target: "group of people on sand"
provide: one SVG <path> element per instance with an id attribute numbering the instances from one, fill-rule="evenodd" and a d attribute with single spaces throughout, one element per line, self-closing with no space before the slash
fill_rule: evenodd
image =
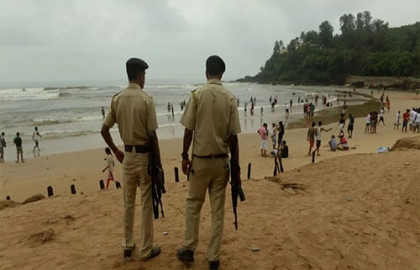
<path id="1" fill-rule="evenodd" d="M 385 125 L 384 119 L 384 115 L 385 111 L 383 107 L 380 109 L 379 116 L 378 118 L 378 112 L 374 111 L 370 112 L 366 117 L 365 133 L 376 133 L 377 129 L 376 129 L 378 125 L 382 122 L 383 125 Z"/>
<path id="2" fill-rule="evenodd" d="M 258 129 L 257 132 L 259 134 L 261 142 L 260 144 L 261 156 L 264 157 L 268 157 L 267 150 L 268 152 L 268 144 L 270 139 L 272 147 L 272 151 L 270 152 L 272 156 L 278 156 L 282 158 L 287 158 L 289 154 L 289 150 L 288 146 L 283 138 L 285 133 L 285 127 L 283 121 L 279 121 L 278 126 L 276 123 L 272 123 L 271 131 L 269 131 L 267 123 L 264 123 L 263 126 Z"/>
<path id="3" fill-rule="evenodd" d="M 24 162 L 23 155 L 23 148 L 22 143 L 23 145 L 22 137 L 20 136 L 20 132 L 17 132 L 15 137 L 14 137 L 13 141 L 14 145 L 15 143 L 17 156 L 16 163 L 19 163 L 19 161 Z M 38 130 L 38 127 L 35 127 L 33 132 L 32 139 L 33 140 L 35 144 L 33 149 L 34 153 L 36 151 L 40 152 L 39 142 L 42 137 Z M 7 146 L 4 132 L 2 132 L 0 136 L 0 162 L 3 163 L 4 161 L 4 150 Z"/>
<path id="4" fill-rule="evenodd" d="M 322 121 L 319 121 L 317 127 L 315 122 L 312 122 L 310 127 L 308 128 L 307 135 L 307 140 L 309 144 L 308 155 L 309 156 L 315 153 L 320 157 L 320 149 L 322 142 L 322 132 L 328 132 L 332 130 L 332 128 L 327 129 L 322 126 Z M 332 134 L 330 139 L 328 142 L 331 151 L 341 150 L 346 151 L 344 150 L 349 150 L 349 144 L 347 139 L 345 135 L 345 130 L 346 122 L 345 113 L 341 113 L 340 118 L 338 124 L 339 130 L 338 141 L 334 134 Z M 348 138 L 352 138 L 355 120 L 353 115 L 349 113 L 349 121 L 347 127 Z M 315 144 L 314 152 L 312 150 Z"/>
<path id="5" fill-rule="evenodd" d="M 403 132 L 407 132 L 407 127 L 409 127 L 409 130 L 415 133 L 415 132 L 419 133 L 420 131 L 420 107 L 418 108 L 414 108 L 414 107 L 410 110 L 411 109 L 406 109 L 406 111 L 403 115 L 402 129 L 400 130 Z M 396 116 L 396 120 L 394 124 L 394 130 L 396 127 L 397 131 L 399 129 L 400 121 L 400 111 L 398 111 Z"/>

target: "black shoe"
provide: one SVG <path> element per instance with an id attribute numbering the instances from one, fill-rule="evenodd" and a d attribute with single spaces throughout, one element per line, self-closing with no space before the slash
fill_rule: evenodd
<path id="1" fill-rule="evenodd" d="M 183 262 L 188 265 L 193 262 L 194 262 L 194 252 L 191 250 L 183 248 L 182 248 L 177 251 L 177 255 L 178 259 L 182 261 Z"/>
<path id="2" fill-rule="evenodd" d="M 153 259 L 154 258 L 158 256 L 161 252 L 161 248 L 159 247 L 154 247 L 156 248 L 152 248 L 151 253 L 148 259 L 147 260 Z"/>
<path id="3" fill-rule="evenodd" d="M 149 257 L 139 259 L 142 261 L 147 261 L 152 259 L 158 256 L 161 252 L 161 248 L 159 247 L 155 247 L 151 249 L 151 253 L 150 253 Z"/>
<path id="4" fill-rule="evenodd" d="M 124 258 L 130 258 L 132 254 L 132 253 L 136 248 L 136 246 L 135 243 L 132 249 L 124 249 Z"/>
<path id="5" fill-rule="evenodd" d="M 220 268 L 220 261 L 210 261 L 209 264 L 209 269 L 212 270 L 219 270 Z"/>

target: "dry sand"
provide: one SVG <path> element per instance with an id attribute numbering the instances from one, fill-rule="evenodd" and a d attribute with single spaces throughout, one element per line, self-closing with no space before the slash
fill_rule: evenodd
<path id="1" fill-rule="evenodd" d="M 396 111 L 419 106 L 419 95 L 389 91 L 392 107 L 391 112 L 385 114 L 385 126 L 379 126 L 377 134 L 364 134 L 364 118 L 356 119 L 354 137 L 348 141 L 355 148 L 344 152 L 330 152 L 326 146 L 329 135 L 338 133 L 337 124 L 326 125 L 334 130 L 324 135 L 321 155 L 313 165 L 307 154 L 306 129 L 286 130 L 285 140 L 289 143 L 290 158 L 283 160 L 286 172 L 276 177 L 269 177 L 273 171 L 273 159 L 259 157 L 259 140 L 257 134 L 241 134 L 239 138 L 243 185 L 248 200 L 239 204 L 239 231 L 234 230 L 231 203 L 227 195 L 224 239 L 221 257 L 221 269 L 420 269 L 420 177 L 420 153 L 418 149 L 398 150 L 410 144 L 403 141 L 395 151 L 389 153 L 373 154 L 379 146 L 392 147 L 398 139 L 408 136 L 414 146 L 420 145 L 418 135 L 392 130 Z M 0 269 L 186 269 L 175 257 L 176 250 L 182 242 L 184 229 L 185 203 L 188 187 L 185 176 L 181 175 L 181 183 L 174 183 L 174 166 L 180 167 L 181 139 L 161 141 L 161 149 L 164 160 L 168 193 L 164 195 L 165 218 L 155 221 L 155 244 L 162 247 L 162 254 L 149 262 L 140 262 L 137 257 L 130 261 L 122 261 L 122 250 L 119 245 L 122 237 L 122 192 L 113 186 L 107 191 L 99 191 L 98 181 L 106 176 L 100 172 L 104 165 L 102 149 L 39 157 L 20 164 L 10 162 L 0 165 L 0 195 L 3 200 L 8 195 L 14 200 L 20 202 L 37 193 L 46 194 L 47 186 L 53 186 L 56 197 L 1 210 Z M 206 269 L 205 251 L 210 229 L 210 213 L 207 201 L 202 212 L 199 248 L 196 252 L 196 261 L 190 269 Z M 135 228 L 138 242 L 141 218 L 137 211 Z M 245 180 L 248 163 L 252 164 L 251 180 Z M 77 195 L 70 195 L 70 184 L 76 185 Z M 121 176 L 121 164 L 116 167 L 116 176 Z M 256 246 L 260 251 L 252 251 Z"/>

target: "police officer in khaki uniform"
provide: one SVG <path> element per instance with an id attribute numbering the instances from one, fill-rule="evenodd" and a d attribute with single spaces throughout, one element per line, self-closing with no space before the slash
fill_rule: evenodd
<path id="1" fill-rule="evenodd" d="M 182 167 L 184 174 L 190 174 L 189 183 L 189 192 L 186 202 L 186 226 L 183 247 L 177 251 L 178 258 L 185 263 L 189 264 L 194 261 L 194 252 L 198 245 L 200 212 L 205 199 L 207 188 L 209 191 L 209 195 L 212 212 L 212 231 L 207 250 L 207 259 L 209 263 L 210 269 L 220 269 L 220 253 L 224 222 L 224 209 L 226 188 L 229 178 L 229 162 L 228 158 L 229 146 L 229 136 L 241 133 L 236 100 L 232 93 L 222 86 L 221 79 L 225 70 L 225 62 L 218 56 L 210 56 L 206 62 L 206 70 L 207 84 L 192 93 L 187 106 L 180 122 L 185 128 L 183 144 L 182 160 Z M 188 155 L 189 148 L 193 140 L 193 145 L 191 162 Z"/>
<path id="2" fill-rule="evenodd" d="M 157 256 L 160 254 L 160 248 L 153 248 L 153 222 L 151 177 L 148 173 L 148 158 L 151 150 L 150 147 L 149 138 L 152 137 L 155 143 L 155 152 L 159 161 L 159 166 L 161 166 L 158 142 L 155 130 L 158 128 L 154 103 L 152 97 L 143 91 L 145 80 L 145 71 L 148 67 L 147 63 L 140 59 L 136 58 L 131 58 L 126 63 L 126 68 L 129 81 L 128 87 L 116 95 L 112 99 L 110 109 L 103 123 L 101 133 L 105 141 L 114 153 L 118 161 L 122 163 L 123 173 L 122 177 L 123 183 L 124 215 L 123 219 L 124 235 L 122 243 L 125 258 L 130 257 L 132 252 L 135 248 L 133 231 L 136 193 L 138 183 L 140 183 L 142 215 L 140 254 L 140 260 L 148 260 Z M 114 143 L 109 131 L 113 126 L 117 122 L 121 138 L 124 143 L 124 152 L 118 149 Z"/>

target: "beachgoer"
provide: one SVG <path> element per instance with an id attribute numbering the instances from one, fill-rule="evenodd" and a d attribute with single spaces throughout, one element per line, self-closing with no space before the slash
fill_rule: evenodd
<path id="1" fill-rule="evenodd" d="M 16 136 L 13 141 L 16 146 L 17 156 L 17 157 L 16 163 L 19 163 L 19 156 L 20 154 L 21 161 L 24 162 L 23 157 L 22 138 L 21 140 L 20 133 L 18 132 L 17 131 Z"/>
<path id="2" fill-rule="evenodd" d="M 345 122 L 345 120 L 344 113 L 341 113 L 340 115 L 340 119 L 338 124 L 339 128 L 339 130 L 340 132 L 344 132 Z"/>
<path id="3" fill-rule="evenodd" d="M 6 133 L 2 132 L 0 138 L 0 162 L 4 162 L 4 148 L 6 148 L 5 134 Z"/>
<path id="4" fill-rule="evenodd" d="M 39 145 L 39 141 L 42 137 L 39 132 L 38 129 L 38 127 L 35 127 L 34 130 L 32 138 L 34 140 L 35 144 L 34 149 L 33 147 L 33 151 L 35 151 L 35 149 L 40 150 Z"/>
<path id="5" fill-rule="evenodd" d="M 354 122 L 355 122 L 354 118 L 352 114 L 349 114 L 349 122 L 347 130 L 349 135 L 349 138 L 352 138 L 352 135 L 354 126 Z"/>
<path id="6" fill-rule="evenodd" d="M 287 120 L 289 117 L 289 110 L 290 106 L 287 102 L 285 105 L 285 116 Z"/>
<path id="7" fill-rule="evenodd" d="M 414 134 L 416 131 L 416 129 L 418 134 L 420 131 L 420 108 L 417 108 L 416 113 L 416 115 L 414 119 L 413 130 Z"/>
<path id="8" fill-rule="evenodd" d="M 414 106 L 410 112 L 410 131 L 412 131 L 414 126 L 414 120 L 417 113 L 415 108 L 414 109 Z"/>
<path id="9" fill-rule="evenodd" d="M 311 127 L 308 128 L 307 135 L 307 140 L 309 143 L 309 148 L 308 153 L 309 157 L 311 155 L 311 151 L 314 145 L 315 137 L 315 122 L 312 122 Z"/>
<path id="10" fill-rule="evenodd" d="M 277 129 L 278 135 L 278 147 L 280 147 L 280 145 L 283 140 L 283 139 L 285 132 L 285 128 L 282 121 L 279 121 L 279 125 Z"/>
<path id="11" fill-rule="evenodd" d="M 103 119 L 105 118 L 105 110 L 103 106 L 102 105 L 101 112 Z"/>
<path id="12" fill-rule="evenodd" d="M 349 150 L 349 147 L 347 139 L 344 137 L 344 133 L 341 133 L 339 136 L 340 140 L 339 138 L 339 143 L 337 145 L 337 149 L 340 150 Z"/>
<path id="13" fill-rule="evenodd" d="M 403 115 L 402 131 L 403 133 L 403 131 L 407 132 L 407 127 L 410 116 L 410 111 L 408 108 L 404 114 Z"/>
<path id="14" fill-rule="evenodd" d="M 114 161 L 110 148 L 106 147 L 108 148 L 105 148 L 105 152 L 107 155 L 105 159 L 104 159 L 106 162 L 106 167 L 101 171 L 104 172 L 107 170 L 107 178 L 106 189 L 108 189 L 110 181 L 115 181 L 114 174 L 114 165 L 115 167 Z"/>
<path id="15" fill-rule="evenodd" d="M 342 114 L 345 114 L 347 110 L 348 107 L 346 101 L 344 101 L 343 105 Z"/>
<path id="16" fill-rule="evenodd" d="M 365 133 L 369 133 L 370 131 L 371 114 L 372 113 L 369 113 L 366 118 L 365 123 L 366 124 L 365 129 Z"/>
<path id="17" fill-rule="evenodd" d="M 323 131 L 326 132 L 327 132 L 333 129 L 332 128 L 328 129 L 324 129 L 322 126 L 322 121 L 319 121 L 318 124 L 318 128 L 317 126 L 315 130 L 316 140 L 316 148 L 317 156 L 320 156 L 319 150 L 321 145 L 322 137 L 322 135 L 321 137 Z"/>
<path id="18" fill-rule="evenodd" d="M 400 121 L 401 117 L 400 115 L 400 111 L 398 111 L 396 115 L 396 120 L 394 125 L 394 129 L 397 128 L 395 129 L 399 130 Z"/>
<path id="19" fill-rule="evenodd" d="M 262 117 L 263 115 L 263 106 L 261 106 L 260 111 Z"/>
<path id="20" fill-rule="evenodd" d="M 225 62 L 218 56 L 210 56 L 206 62 L 206 73 L 207 83 L 199 89 L 192 92 L 189 102 L 181 119 L 180 123 L 185 127 L 183 143 L 182 162 L 182 169 L 184 174 L 189 174 L 189 189 L 186 204 L 186 212 L 185 219 L 186 224 L 184 241 L 182 246 L 177 252 L 177 258 L 187 264 L 194 262 L 194 253 L 198 245 L 200 224 L 200 213 L 208 189 L 211 209 L 211 230 L 206 257 L 211 269 L 220 269 L 220 254 L 224 224 L 225 197 L 226 189 L 229 179 L 229 161 L 228 156 L 230 139 L 241 132 L 238 113 L 235 98 L 232 93 L 223 86 L 221 80 L 225 70 Z M 192 151 L 193 159 L 189 161 L 188 152 L 193 139 Z M 230 153 L 239 158 L 239 152 Z"/>
<path id="21" fill-rule="evenodd" d="M 283 140 L 283 141 L 279 148 L 281 158 L 288 158 L 289 152 L 289 150 L 288 145 L 287 145 L 285 140 Z"/>
<path id="22" fill-rule="evenodd" d="M 315 106 L 314 104 L 310 103 L 309 107 L 310 111 L 310 116 L 314 116 Z"/>
<path id="23" fill-rule="evenodd" d="M 377 123 L 379 127 L 379 123 L 382 122 L 383 124 L 384 125 L 385 125 L 384 120 L 384 116 L 383 118 L 384 114 L 385 111 L 383 107 L 380 109 L 379 119 L 378 123 Z"/>
<path id="24" fill-rule="evenodd" d="M 126 67 L 129 83 L 127 87 L 112 98 L 110 109 L 104 120 L 101 132 L 102 136 L 109 147 L 113 152 L 118 161 L 123 164 L 122 168 L 123 172 L 122 176 L 123 186 L 124 210 L 123 228 L 124 230 L 122 245 L 124 249 L 124 257 L 129 258 L 135 248 L 133 229 L 134 225 L 135 201 L 137 188 L 139 182 L 140 186 L 142 221 L 141 230 L 140 259 L 144 261 L 154 258 L 160 254 L 160 248 L 153 247 L 153 223 L 152 188 L 152 181 L 151 177 L 148 173 L 148 160 L 151 150 L 149 141 L 154 140 L 155 149 L 154 150 L 158 162 L 157 166 L 161 167 L 159 146 L 156 131 L 158 127 L 155 108 L 152 97 L 143 90 L 145 82 L 145 72 L 148 67 L 146 62 L 137 58 L 131 58 L 126 63 Z M 124 154 L 114 143 L 110 133 L 110 130 L 117 122 L 120 136 L 124 144 Z"/>
<path id="25" fill-rule="evenodd" d="M 266 157 L 268 155 L 266 154 L 267 148 L 267 141 L 268 133 L 267 124 L 265 123 L 264 122 L 263 126 L 258 129 L 257 132 L 260 136 L 261 140 L 261 147 L 260 145 L 261 151 L 261 155 L 262 157 Z"/>
<path id="26" fill-rule="evenodd" d="M 331 138 L 328 143 L 329 143 L 330 149 L 332 151 L 336 151 L 337 147 L 337 142 L 335 136 L 336 135 L 332 135 Z"/>
<path id="27" fill-rule="evenodd" d="M 370 124 L 370 132 L 372 133 L 376 133 L 376 128 L 378 119 L 378 115 L 376 111 L 375 111 L 370 114 L 371 115 Z"/>
<path id="28" fill-rule="evenodd" d="M 277 142 L 277 127 L 275 123 L 272 123 L 271 137 L 271 140 L 273 149 L 275 149 Z"/>

